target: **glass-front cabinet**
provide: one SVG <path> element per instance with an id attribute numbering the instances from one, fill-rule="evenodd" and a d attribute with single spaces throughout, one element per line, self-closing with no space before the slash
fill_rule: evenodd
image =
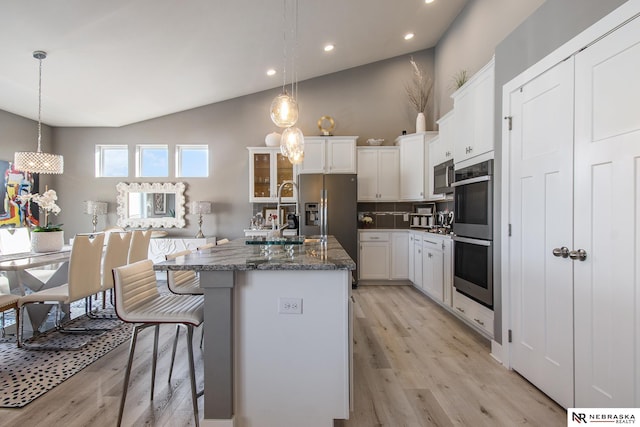
<path id="1" fill-rule="evenodd" d="M 294 181 L 297 175 L 296 167 L 290 163 L 287 157 L 282 155 L 279 147 L 270 148 L 268 147 L 249 147 L 249 203 L 262 203 L 277 202 L 278 196 L 278 188 L 285 181 Z M 283 202 L 291 203 L 296 201 L 297 195 L 296 189 L 291 185 L 286 185 L 282 190 L 281 194 Z"/>

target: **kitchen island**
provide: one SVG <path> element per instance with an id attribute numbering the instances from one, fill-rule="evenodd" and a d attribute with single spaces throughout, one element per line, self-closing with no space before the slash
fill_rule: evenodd
<path id="1" fill-rule="evenodd" d="M 247 244 L 244 238 L 223 245 L 155 265 L 155 270 L 194 270 L 200 273 L 200 284 L 205 294 L 204 361 L 204 426 L 281 426 L 286 425 L 333 426 L 333 419 L 349 418 L 352 353 L 351 344 L 351 270 L 355 269 L 355 263 L 331 235 L 326 243 L 313 241 L 302 244 L 275 245 Z"/>

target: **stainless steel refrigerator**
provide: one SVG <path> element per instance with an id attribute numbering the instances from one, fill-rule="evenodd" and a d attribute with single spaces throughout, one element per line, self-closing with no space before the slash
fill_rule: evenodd
<path id="1" fill-rule="evenodd" d="M 305 236 L 327 234 L 335 237 L 353 260 L 357 263 L 357 176 L 353 174 L 298 174 L 298 188 L 300 216 L 299 222 L 300 234 Z M 327 230 L 321 230 L 321 219 L 322 211 L 326 204 L 326 220 Z"/>

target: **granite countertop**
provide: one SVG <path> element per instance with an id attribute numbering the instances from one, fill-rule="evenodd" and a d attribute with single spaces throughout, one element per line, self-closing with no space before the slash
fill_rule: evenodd
<path id="1" fill-rule="evenodd" d="M 169 261 L 165 261 L 154 265 L 154 270 L 162 270 L 228 271 L 233 270 L 241 271 L 256 270 L 354 270 L 356 267 L 355 263 L 333 236 L 329 236 L 327 244 L 315 243 L 306 243 L 302 245 L 294 245 L 292 250 L 288 251 L 281 245 L 272 246 L 270 255 L 264 251 L 265 247 L 260 245 L 246 245 L 246 238 L 236 239 L 226 244 L 217 246 Z"/>

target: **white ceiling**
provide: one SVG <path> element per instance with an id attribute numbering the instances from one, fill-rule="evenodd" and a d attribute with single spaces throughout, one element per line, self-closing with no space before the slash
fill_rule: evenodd
<path id="1" fill-rule="evenodd" d="M 34 50 L 45 50 L 49 55 L 43 62 L 42 122 L 54 126 L 120 126 L 281 86 L 284 47 L 283 0 L 56 0 L 0 0 L 0 109 L 22 116 L 37 120 L 38 61 L 31 56 Z M 300 81 L 434 46 L 468 0 L 435 0 L 431 5 L 419 0 L 299 0 L 296 64 Z M 325 53 L 322 48 L 328 42 L 336 44 L 333 52 Z M 267 68 L 276 68 L 279 74 L 273 77 L 266 76 Z M 414 40 L 406 41 L 402 38 L 406 32 L 415 32 Z"/>

